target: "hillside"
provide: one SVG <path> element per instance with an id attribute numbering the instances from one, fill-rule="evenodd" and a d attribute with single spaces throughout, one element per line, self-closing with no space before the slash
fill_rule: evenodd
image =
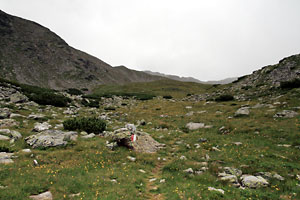
<path id="1" fill-rule="evenodd" d="M 163 79 L 160 77 L 154 76 L 141 72 L 128 69 L 124 67 L 120 68 L 115 68 L 97 58 L 79 50 L 75 49 L 67 44 L 64 40 L 48 29 L 34 22 L 17 17 L 9 15 L 2 11 L 0 11 L 0 76 L 7 79 L 14 80 L 24 83 L 45 87 L 56 89 L 72 88 L 90 88 L 95 85 L 104 84 L 121 84 L 133 82 L 145 82 Z"/>

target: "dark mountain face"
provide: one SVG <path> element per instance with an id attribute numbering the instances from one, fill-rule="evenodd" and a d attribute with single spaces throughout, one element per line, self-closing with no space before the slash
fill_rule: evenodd
<path id="1" fill-rule="evenodd" d="M 0 77 L 29 84 L 56 89 L 72 88 L 90 88 L 96 85 L 103 84 L 122 84 L 132 82 L 144 82 L 162 79 L 161 77 L 153 76 L 145 73 L 127 69 L 128 68 L 115 68 L 95 57 L 71 47 L 62 39 L 48 29 L 34 22 L 12 16 L 0 11 L 0 72 Z"/>

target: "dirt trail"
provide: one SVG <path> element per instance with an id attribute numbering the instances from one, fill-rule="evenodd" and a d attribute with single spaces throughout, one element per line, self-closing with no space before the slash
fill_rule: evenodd
<path id="1" fill-rule="evenodd" d="M 146 193 L 145 197 L 148 199 L 153 200 L 162 200 L 166 199 L 163 194 L 160 193 L 159 188 L 159 184 L 164 184 L 159 182 L 162 178 L 162 170 L 165 165 L 166 165 L 167 161 L 159 161 L 156 166 L 152 171 L 147 180 L 146 185 Z M 149 180 L 154 180 L 152 181 Z"/>

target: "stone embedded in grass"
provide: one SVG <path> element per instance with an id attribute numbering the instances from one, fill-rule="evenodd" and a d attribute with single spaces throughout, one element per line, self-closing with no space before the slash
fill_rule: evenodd
<path id="1" fill-rule="evenodd" d="M 23 103 L 28 101 L 28 100 L 27 96 L 24 95 L 19 92 L 17 92 L 13 94 L 10 96 L 10 102 L 13 103 Z"/>
<path id="2" fill-rule="evenodd" d="M 0 134 L 9 135 L 10 135 L 10 132 L 12 132 L 8 129 L 0 129 Z"/>
<path id="3" fill-rule="evenodd" d="M 77 139 L 77 132 L 67 132 L 56 130 L 46 130 L 35 135 L 31 135 L 31 136 L 25 138 L 26 143 L 34 148 L 43 147 L 50 147 L 63 146 L 67 145 L 68 141 L 73 141 Z"/>
<path id="4" fill-rule="evenodd" d="M 180 158 L 180 160 L 187 160 L 187 159 L 183 154 Z"/>
<path id="5" fill-rule="evenodd" d="M 22 138 L 22 136 L 18 131 L 14 131 L 14 130 L 10 132 L 12 138 L 16 140 Z"/>
<path id="6" fill-rule="evenodd" d="M 194 172 L 195 171 L 191 168 L 189 168 L 187 169 L 182 171 L 186 173 L 193 174 Z"/>
<path id="7" fill-rule="evenodd" d="M 133 162 L 137 161 L 136 160 L 136 158 L 131 156 L 127 156 L 127 159 Z"/>
<path id="8" fill-rule="evenodd" d="M 153 178 L 149 180 L 149 182 L 153 182 L 157 180 L 156 178 Z"/>
<path id="9" fill-rule="evenodd" d="M 10 164 L 14 162 L 12 159 L 14 157 L 14 153 L 0 152 L 0 164 Z"/>
<path id="10" fill-rule="evenodd" d="M 90 134 L 82 136 L 81 138 L 88 139 L 96 137 L 95 136 L 95 134 L 94 133 L 90 133 Z"/>
<path id="11" fill-rule="evenodd" d="M 291 110 L 284 110 L 282 111 L 277 113 L 272 117 L 277 118 L 293 118 L 297 116 L 298 115 L 300 115 L 296 112 Z"/>
<path id="12" fill-rule="evenodd" d="M 45 118 L 45 115 L 41 114 L 32 114 L 27 117 L 29 119 L 40 120 Z"/>
<path id="13" fill-rule="evenodd" d="M 211 191 L 215 191 L 220 193 L 223 194 L 225 193 L 224 190 L 220 189 L 217 189 L 213 187 L 208 187 L 208 190 Z"/>
<path id="14" fill-rule="evenodd" d="M 244 174 L 241 178 L 242 185 L 246 187 L 254 189 L 262 187 L 267 187 L 269 185 L 268 181 L 264 179 L 264 178 L 260 176 L 245 175 Z"/>
<path id="15" fill-rule="evenodd" d="M 30 153 L 33 152 L 29 149 L 22 149 L 21 152 L 26 153 Z"/>
<path id="16" fill-rule="evenodd" d="M 45 122 L 41 123 L 39 123 L 38 122 L 34 124 L 34 128 L 33 131 L 39 132 L 43 131 L 48 130 L 52 127 L 49 123 Z"/>
<path id="17" fill-rule="evenodd" d="M 20 123 L 13 119 L 0 119 L 0 128 L 9 127 L 18 126 L 19 124 Z"/>
<path id="18" fill-rule="evenodd" d="M 201 128 L 205 128 L 205 124 L 203 123 L 197 123 L 191 122 L 187 124 L 186 123 L 186 128 L 188 128 L 190 130 L 196 130 Z"/>
<path id="19" fill-rule="evenodd" d="M 243 108 L 239 108 L 235 113 L 234 116 L 237 117 L 248 116 L 250 113 L 249 107 L 241 107 Z"/>
<path id="20" fill-rule="evenodd" d="M 10 117 L 11 113 L 9 108 L 0 108 L 0 119 L 6 119 Z"/>
<path id="21" fill-rule="evenodd" d="M 35 200 L 52 200 L 53 198 L 52 193 L 49 191 L 42 193 L 38 195 L 32 195 L 28 198 Z"/>
<path id="22" fill-rule="evenodd" d="M 142 173 L 146 173 L 147 172 L 142 169 L 137 170 Z"/>
<path id="23" fill-rule="evenodd" d="M 0 135 L 0 141 L 5 141 L 10 140 L 10 137 L 2 135 Z"/>

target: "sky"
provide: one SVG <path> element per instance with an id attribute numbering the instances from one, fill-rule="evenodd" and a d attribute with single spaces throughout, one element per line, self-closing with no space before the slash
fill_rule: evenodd
<path id="1" fill-rule="evenodd" d="M 48 28 L 64 39 L 69 45 L 95 56 L 113 66 L 123 65 L 129 68 L 137 70 L 146 70 L 182 76 L 189 76 L 202 80 L 218 80 L 230 77 L 236 77 L 248 74 L 266 65 L 275 64 L 284 57 L 300 53 L 300 0 L 294 0 L 96 0 L 0 0 L 0 9 L 10 14 L 34 21 Z"/>

